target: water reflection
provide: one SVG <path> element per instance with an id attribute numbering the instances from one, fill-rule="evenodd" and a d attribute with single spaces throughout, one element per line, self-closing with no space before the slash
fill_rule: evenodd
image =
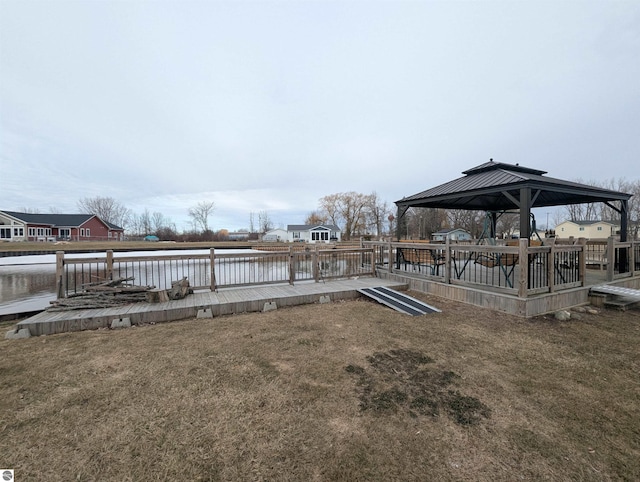
<path id="1" fill-rule="evenodd" d="M 47 309 L 49 302 L 56 299 L 55 288 L 55 264 L 43 264 L 41 265 L 0 266 L 0 315 Z"/>

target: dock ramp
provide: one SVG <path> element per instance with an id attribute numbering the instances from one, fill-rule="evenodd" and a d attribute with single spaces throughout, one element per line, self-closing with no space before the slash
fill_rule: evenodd
<path id="1" fill-rule="evenodd" d="M 614 286 L 604 284 L 591 287 L 590 291 L 596 293 L 613 295 L 618 297 L 627 299 L 631 301 L 640 301 L 640 290 L 636 289 Z"/>
<path id="2" fill-rule="evenodd" d="M 384 287 L 372 287 L 370 288 L 363 288 L 356 290 L 360 293 L 400 312 L 414 316 L 418 316 L 435 312 L 440 312 L 441 310 L 420 301 L 397 291 Z"/>
<path id="3" fill-rule="evenodd" d="M 603 284 L 591 287 L 590 293 L 601 295 L 606 295 L 606 299 L 604 302 L 604 306 L 625 310 L 629 308 L 637 306 L 640 302 L 640 290 L 636 289 Z"/>

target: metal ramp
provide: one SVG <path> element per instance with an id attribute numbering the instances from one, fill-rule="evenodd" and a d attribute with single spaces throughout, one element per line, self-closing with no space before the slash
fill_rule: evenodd
<path id="1" fill-rule="evenodd" d="M 640 290 L 636 289 L 614 286 L 604 284 L 591 287 L 590 291 L 595 293 L 608 294 L 616 296 L 627 299 L 630 301 L 640 301 Z"/>
<path id="2" fill-rule="evenodd" d="M 605 306 L 622 310 L 637 306 L 640 302 L 640 290 L 636 289 L 614 286 L 604 284 L 595 286 L 590 289 L 590 293 L 605 295 L 607 295 L 603 305 Z"/>
<path id="3" fill-rule="evenodd" d="M 440 312 L 441 310 L 394 290 L 384 287 L 373 287 L 369 288 L 361 288 L 356 291 L 400 312 L 413 316 L 418 316 L 435 312 Z"/>

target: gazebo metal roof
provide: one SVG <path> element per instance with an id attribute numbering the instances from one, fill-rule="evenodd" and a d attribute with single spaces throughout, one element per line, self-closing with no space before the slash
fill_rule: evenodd
<path id="1" fill-rule="evenodd" d="M 463 172 L 464 176 L 395 202 L 398 208 L 398 218 L 402 217 L 410 207 L 416 207 L 473 210 L 495 212 L 518 209 L 520 213 L 520 232 L 522 237 L 531 235 L 529 219 L 531 208 L 598 202 L 605 203 L 621 213 L 621 240 L 626 240 L 627 220 L 627 202 L 632 195 L 573 182 L 547 177 L 545 171 L 490 160 L 490 161 Z M 610 203 L 620 201 L 619 207 Z"/>

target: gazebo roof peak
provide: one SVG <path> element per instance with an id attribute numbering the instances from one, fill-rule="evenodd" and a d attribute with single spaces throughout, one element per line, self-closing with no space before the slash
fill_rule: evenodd
<path id="1" fill-rule="evenodd" d="M 518 172 L 538 175 L 542 175 L 548 172 L 518 165 L 518 163 L 514 164 L 499 162 L 494 162 L 492 158 L 487 162 L 462 172 L 463 174 L 468 175 L 478 174 L 484 172 L 502 169 L 503 170 L 513 172 Z"/>

